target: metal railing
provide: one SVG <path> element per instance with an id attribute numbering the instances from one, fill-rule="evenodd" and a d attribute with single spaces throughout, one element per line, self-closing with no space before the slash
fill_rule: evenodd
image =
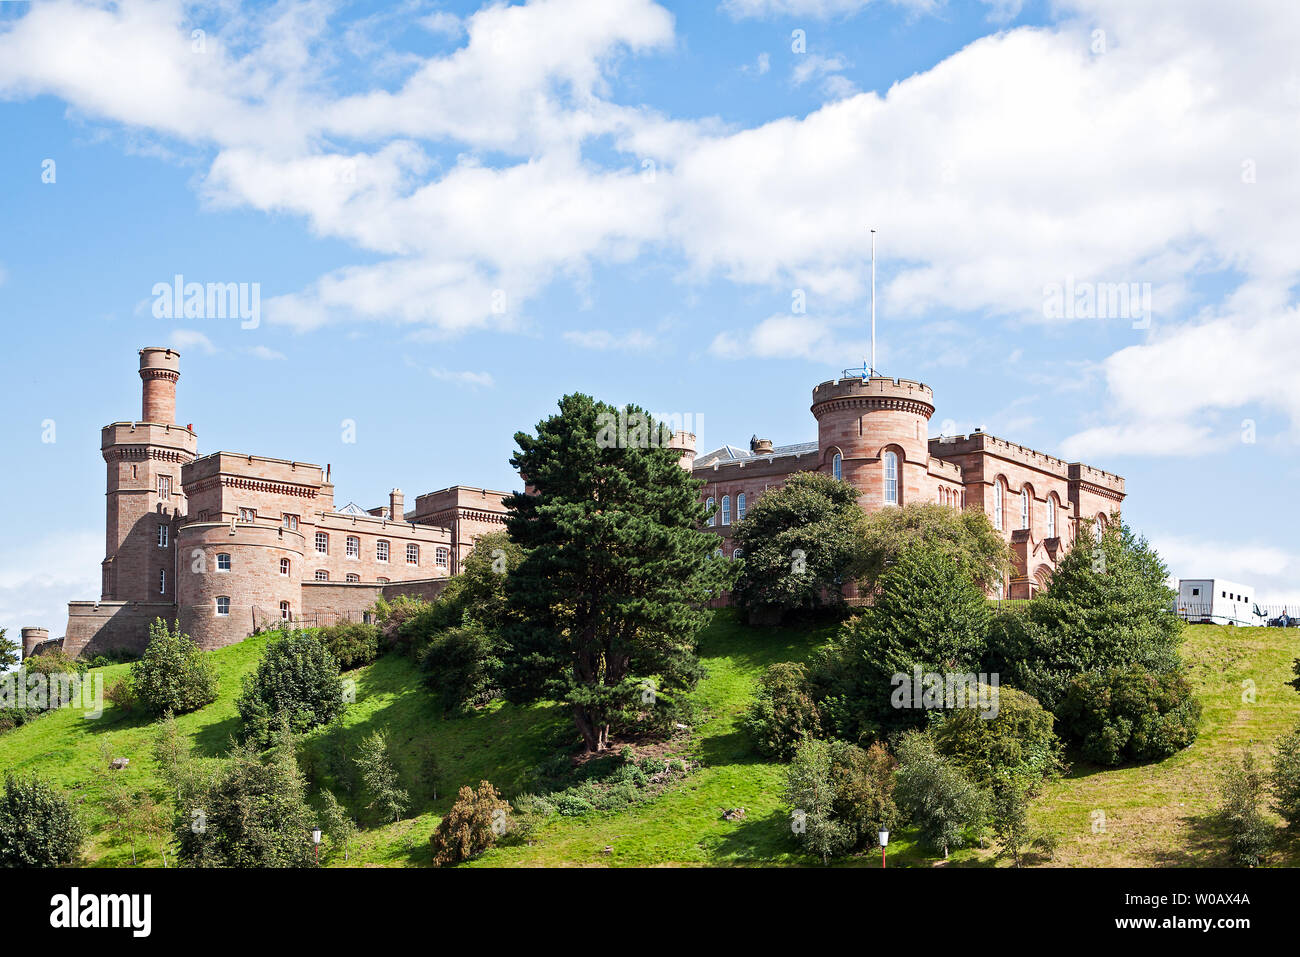
<path id="1" fill-rule="evenodd" d="M 1214 603 L 1192 603 L 1176 601 L 1172 609 L 1180 618 L 1189 623 L 1284 627 L 1300 627 L 1300 604 L 1268 605 L 1263 604 L 1225 601 Z"/>

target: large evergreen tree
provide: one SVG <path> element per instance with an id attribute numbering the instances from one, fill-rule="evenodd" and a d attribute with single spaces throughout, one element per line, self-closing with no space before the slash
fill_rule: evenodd
<path id="1" fill-rule="evenodd" d="M 511 650 L 505 655 L 502 680 L 508 696 L 514 701 L 559 700 L 568 705 L 589 752 L 607 748 L 612 727 L 631 725 L 640 714 L 671 707 L 673 695 L 692 686 L 700 674 L 695 638 L 710 616 L 703 603 L 729 584 L 730 563 L 714 555 L 718 539 L 702 529 L 707 513 L 698 500 L 700 486 L 679 463 L 679 454 L 667 448 L 662 430 L 638 407 L 619 410 L 579 393 L 561 398 L 558 413 L 539 423 L 536 435 L 517 433 L 518 452 L 511 460 L 532 491 L 507 498 L 507 531 L 526 556 L 505 580 L 509 612 L 503 626 Z"/>
<path id="2" fill-rule="evenodd" d="M 1012 556 L 1009 546 L 982 511 L 958 509 L 931 503 L 911 503 L 895 508 L 884 508 L 866 518 L 858 545 L 857 568 L 859 588 L 865 592 L 873 590 L 881 575 L 909 548 L 922 544 L 951 558 L 978 587 L 987 591 L 1012 569 Z"/>

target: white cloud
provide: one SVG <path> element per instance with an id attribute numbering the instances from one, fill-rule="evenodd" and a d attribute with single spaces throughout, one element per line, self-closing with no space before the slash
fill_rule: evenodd
<path id="1" fill-rule="evenodd" d="M 637 329 L 626 333 L 617 333 L 606 330 L 570 330 L 563 334 L 564 340 L 580 347 L 595 350 L 650 351 L 660 345 L 656 338 Z"/>
<path id="2" fill-rule="evenodd" d="M 1152 537 L 1152 544 L 1167 564 L 1173 578 L 1222 578 L 1253 586 L 1261 604 L 1290 604 L 1294 613 L 1300 609 L 1295 607 L 1300 601 L 1300 554 L 1248 540 L 1216 541 L 1189 538 L 1176 535 Z"/>
<path id="3" fill-rule="evenodd" d="M 194 350 L 211 355 L 218 351 L 216 347 L 206 335 L 198 331 L 185 329 L 173 329 L 169 335 L 169 345 L 179 351 Z"/>
<path id="4" fill-rule="evenodd" d="M 491 387 L 495 384 L 493 377 L 488 372 L 456 371 L 450 371 L 442 369 L 430 369 L 430 374 L 437 379 L 464 386 L 477 387 Z"/>
<path id="5" fill-rule="evenodd" d="M 722 0 L 721 8 L 735 19 L 804 16 L 822 19 L 856 14 L 878 0 Z M 939 8 L 944 0 L 888 0 L 891 4 L 929 13 Z"/>
<path id="6" fill-rule="evenodd" d="M 763 320 L 751 329 L 727 332 L 716 335 L 708 350 L 715 357 L 726 359 L 768 358 L 803 358 L 841 368 L 869 352 L 869 341 L 843 339 L 838 335 L 838 327 L 847 324 L 839 320 L 819 319 L 804 315 L 776 314 Z"/>
<path id="7" fill-rule="evenodd" d="M 285 360 L 287 358 L 284 353 L 269 348 L 263 345 L 257 345 L 248 350 L 250 355 L 260 360 L 271 361 Z"/>
<path id="8" fill-rule="evenodd" d="M 22 626 L 48 627 L 52 638 L 65 634 L 68 600 L 98 599 L 100 593 L 99 564 L 103 559 L 103 533 L 69 532 L 51 535 L 33 542 L 26 542 L 22 549 L 9 548 L 0 552 L 0 627 L 7 628 L 9 637 L 16 639 Z"/>

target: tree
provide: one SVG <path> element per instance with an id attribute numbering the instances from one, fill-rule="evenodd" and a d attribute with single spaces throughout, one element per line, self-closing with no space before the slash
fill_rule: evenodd
<path id="1" fill-rule="evenodd" d="M 356 761 L 365 789 L 371 800 L 367 807 L 377 812 L 382 819 L 397 821 L 410 802 L 407 790 L 399 788 L 397 774 L 391 762 L 386 734 L 382 731 L 377 731 L 361 741 Z"/>
<path id="2" fill-rule="evenodd" d="M 293 631 L 271 640 L 255 672 L 245 677 L 242 694 L 236 704 L 244 723 L 244 734 L 247 739 L 264 745 L 270 742 L 278 717 L 285 714 L 292 732 L 302 733 L 313 727 L 327 723 L 344 710 L 343 687 L 337 662 L 322 644 L 306 632 Z"/>
<path id="3" fill-rule="evenodd" d="M 797 472 L 780 487 L 767 492 L 757 499 L 734 530 L 735 546 L 742 548 L 744 559 L 733 595 L 734 602 L 757 620 L 778 620 L 789 611 L 843 606 L 842 584 L 853 577 L 866 515 L 857 503 L 858 492 L 851 486 L 822 473 Z"/>
<path id="4" fill-rule="evenodd" d="M 1169 570 L 1154 550 L 1124 524 L 1117 521 L 1096 540 L 1087 522 L 1053 575 L 1046 591 L 1031 602 L 1025 615 L 999 615 L 991 634 L 988 670 L 1002 673 L 1004 681 L 1033 695 L 1045 708 L 1055 713 L 1072 678 L 1085 672 L 1135 664 L 1155 672 L 1175 671 L 1181 666 L 1178 650 L 1183 625 L 1172 608 L 1174 592 L 1165 585 Z"/>
<path id="5" fill-rule="evenodd" d="M 345 863 L 348 859 L 349 845 L 357 830 L 355 822 L 330 790 L 322 790 L 321 828 L 329 839 L 333 848 L 342 849 Z"/>
<path id="6" fill-rule="evenodd" d="M 6 636 L 7 629 L 0 628 L 0 674 L 20 664 L 21 658 L 21 648 L 19 642 Z"/>
<path id="7" fill-rule="evenodd" d="M 745 727 L 756 743 L 760 753 L 786 760 L 792 757 L 798 744 L 807 737 L 818 737 L 821 733 L 820 713 L 808 687 L 807 670 L 803 663 L 781 662 L 769 667 L 759 679 L 759 686 L 745 719 Z"/>
<path id="8" fill-rule="evenodd" d="M 1230 837 L 1230 852 L 1234 862 L 1242 866 L 1253 867 L 1262 864 L 1275 843 L 1275 830 L 1262 813 L 1265 799 L 1265 775 L 1255 764 L 1253 753 L 1248 748 L 1225 771 L 1221 781 L 1221 800 L 1219 815 L 1226 826 Z"/>
<path id="9" fill-rule="evenodd" d="M 588 752 L 608 749 L 612 731 L 634 728 L 650 710 L 661 722 L 700 675 L 695 638 L 711 616 L 703 604 L 730 584 L 731 563 L 714 555 L 718 539 L 703 529 L 707 512 L 698 500 L 700 483 L 678 464 L 679 454 L 666 446 L 660 427 L 636 407 L 619 410 L 578 393 L 560 399 L 559 413 L 539 423 L 536 435 L 517 433 L 518 450 L 511 462 L 533 489 L 507 497 L 506 531 L 524 551 L 524 558 L 506 578 L 507 620 L 503 632 L 510 650 L 504 657 L 502 680 L 508 699 L 521 703 L 547 699 L 567 705 Z"/>
<path id="10" fill-rule="evenodd" d="M 505 647 L 502 639 L 477 622 L 473 621 L 437 632 L 433 635 L 421 658 L 421 668 L 425 675 L 425 683 L 434 693 L 443 709 L 448 711 L 484 706 L 499 697 Z"/>
<path id="11" fill-rule="evenodd" d="M 891 828 L 898 814 L 893 799 L 895 761 L 878 741 L 865 751 L 845 741 L 805 738 L 798 744 L 788 770 L 783 799 L 792 812 L 792 829 L 806 850 L 820 857 L 826 864 L 832 857 L 875 844 L 880 830 Z"/>
<path id="12" fill-rule="evenodd" d="M 505 586 L 509 574 L 521 564 L 524 558 L 524 550 L 511 539 L 507 531 L 486 533 L 477 539 L 473 548 L 462 564 L 461 574 L 453 578 L 439 598 L 439 602 L 455 610 L 452 624 L 475 623 L 490 631 L 494 631 L 502 625 L 509 612 Z"/>
<path id="13" fill-rule="evenodd" d="M 161 619 L 156 619 L 149 627 L 149 643 L 143 655 L 130 669 L 131 697 L 151 714 L 160 715 L 164 713 L 183 714 L 196 710 L 217 699 L 218 679 L 214 666 L 187 635 L 181 633 L 178 622 L 171 628 Z"/>
<path id="14" fill-rule="evenodd" d="M 957 510 L 933 503 L 909 503 L 900 507 L 883 509 L 868 516 L 863 524 L 858 544 L 857 567 L 859 588 L 865 593 L 871 592 L 883 574 L 904 553 L 919 545 L 949 557 L 981 591 L 986 593 L 1012 569 L 1012 558 L 1009 546 L 984 513 L 976 510 Z"/>
<path id="15" fill-rule="evenodd" d="M 1032 793 L 1030 788 L 1021 782 L 1007 784 L 994 790 L 991 807 L 993 832 L 1001 846 L 1001 853 L 1011 858 L 1014 867 L 1020 867 L 1025 846 L 1032 840 L 1028 822 L 1028 813 Z"/>
<path id="16" fill-rule="evenodd" d="M 6 771 L 3 792 L 0 796 L 0 868 L 62 867 L 73 864 L 79 853 L 85 832 L 71 803 L 49 784 L 38 777 L 20 778 Z"/>
<path id="17" fill-rule="evenodd" d="M 1300 831 L 1300 725 L 1276 741 L 1272 767 L 1269 778 L 1274 798 L 1274 809 L 1287 823 L 1288 829 L 1294 834 Z"/>
<path id="18" fill-rule="evenodd" d="M 919 726 L 925 723 L 925 711 L 914 705 L 901 707 L 894 694 L 902 682 L 912 682 L 916 667 L 924 674 L 975 673 L 983 656 L 990 613 L 983 594 L 948 555 L 926 545 L 917 545 L 902 552 L 880 579 L 874 604 L 842 627 L 840 635 L 821 651 L 810 678 L 825 722 L 840 736 L 853 741 L 876 735 L 883 730 Z"/>
<path id="19" fill-rule="evenodd" d="M 1154 671 L 1137 663 L 1086 672 L 1072 677 L 1057 709 L 1063 733 L 1076 743 L 1084 759 L 1103 765 L 1116 765 L 1126 760 L 1159 760 L 1189 746 L 1196 739 L 1201 710 L 1200 703 L 1193 697 L 1191 684 L 1183 671 Z"/>
<path id="20" fill-rule="evenodd" d="M 484 779 L 476 790 L 468 786 L 460 787 L 456 801 L 445 817 L 441 819 L 431 838 L 435 865 L 442 866 L 459 863 L 483 853 L 508 831 L 510 824 L 510 807 L 490 783 Z"/>
<path id="21" fill-rule="evenodd" d="M 1031 696 L 1010 687 L 981 688 L 981 700 L 992 703 L 994 712 L 991 716 L 977 704 L 971 703 L 945 711 L 931 727 L 936 749 L 982 786 L 1000 788 L 1016 785 L 1021 791 L 1036 789 L 1044 780 L 1059 776 L 1064 768 L 1061 743 L 1053 730 L 1054 718 Z"/>
<path id="22" fill-rule="evenodd" d="M 924 841 L 948 857 L 951 848 L 960 847 L 983 830 L 990 813 L 989 795 L 951 762 L 937 751 L 931 738 L 923 732 L 909 731 L 901 737 L 897 751 L 899 763 L 894 792 L 894 798 L 906 822 L 915 827 Z"/>

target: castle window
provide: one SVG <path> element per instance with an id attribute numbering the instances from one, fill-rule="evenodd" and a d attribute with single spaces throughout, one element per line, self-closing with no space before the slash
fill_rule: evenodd
<path id="1" fill-rule="evenodd" d="M 731 516 L 730 497 L 724 494 L 721 501 L 721 522 L 724 526 L 731 524 Z"/>
<path id="2" fill-rule="evenodd" d="M 315 549 L 318 554 L 328 555 L 329 551 L 329 537 L 327 533 L 318 531 L 315 535 Z"/>
<path id="3" fill-rule="evenodd" d="M 419 562 L 419 545 L 414 543 L 408 543 L 406 546 L 406 563 L 409 565 L 418 566 Z"/>
<path id="4" fill-rule="evenodd" d="M 164 548 L 168 546 L 169 527 L 163 523 L 158 526 L 158 547 Z"/>
<path id="5" fill-rule="evenodd" d="M 159 573 L 159 594 L 165 594 L 166 590 L 166 572 L 163 568 Z"/>
<path id="6" fill-rule="evenodd" d="M 1056 516 L 1057 502 L 1054 493 L 1048 496 L 1047 507 L 1047 537 L 1052 538 L 1056 537 Z"/>
<path id="7" fill-rule="evenodd" d="M 346 539 L 345 554 L 347 558 L 354 559 L 359 559 L 360 553 L 360 541 L 359 537 L 349 535 Z"/>
<path id="8" fill-rule="evenodd" d="M 256 513 L 255 509 L 247 508 L 239 508 L 239 521 L 242 523 L 253 523 L 256 519 Z"/>
<path id="9" fill-rule="evenodd" d="M 1029 529 L 1030 515 L 1029 496 L 1027 491 L 1023 489 L 1020 494 L 1021 518 L 1021 529 Z"/>
<path id="10" fill-rule="evenodd" d="M 170 476 L 160 475 L 158 478 L 158 496 L 163 499 L 170 498 Z"/>
<path id="11" fill-rule="evenodd" d="M 281 601 L 279 604 L 281 619 L 286 621 L 291 619 L 291 613 L 289 601 Z"/>
<path id="12" fill-rule="evenodd" d="M 733 548 L 732 559 L 739 559 L 743 557 L 743 548 Z"/>
<path id="13" fill-rule="evenodd" d="M 216 568 L 218 572 L 229 572 L 231 569 L 231 556 L 227 553 L 218 553 L 216 557 Z"/>
<path id="14" fill-rule="evenodd" d="M 746 510 L 746 497 L 745 493 L 738 494 L 736 502 L 737 516 L 737 521 L 743 521 Z"/>
<path id="15" fill-rule="evenodd" d="M 282 524 L 285 529 L 297 531 L 299 526 L 299 516 L 295 514 L 282 513 Z"/>
<path id="16" fill-rule="evenodd" d="M 291 569 L 291 563 L 289 558 L 281 558 L 280 560 L 279 567 L 280 575 L 289 577 Z"/>
<path id="17" fill-rule="evenodd" d="M 345 580 L 346 582 L 351 583 L 356 583 L 360 582 L 360 577 L 356 574 L 347 574 Z"/>
<path id="18" fill-rule="evenodd" d="M 709 497 L 706 502 L 706 507 L 709 512 L 709 516 L 708 521 L 711 526 L 716 525 L 717 521 L 717 517 L 714 512 L 715 500 L 713 497 Z"/>
<path id="19" fill-rule="evenodd" d="M 390 544 L 387 540 L 380 540 L 376 542 L 376 560 L 385 563 L 389 562 Z"/>
<path id="20" fill-rule="evenodd" d="M 832 471 L 833 477 L 837 480 L 842 480 L 842 455 L 837 451 L 833 456 L 832 461 Z"/>
<path id="21" fill-rule="evenodd" d="M 325 582 L 329 581 L 329 571 L 322 569 L 315 571 L 315 580 Z"/>
<path id="22" fill-rule="evenodd" d="M 884 500 L 885 504 L 897 505 L 899 501 L 898 492 L 898 468 L 897 455 L 892 451 L 887 451 L 884 455 Z"/>
<path id="23" fill-rule="evenodd" d="M 442 547 L 437 547 L 435 550 L 435 566 L 446 568 L 449 564 L 449 549 Z"/>
<path id="24" fill-rule="evenodd" d="M 1003 487 L 1000 479 L 995 482 L 994 491 L 994 508 L 993 523 L 996 530 L 1003 531 Z"/>
<path id="25" fill-rule="evenodd" d="M 215 612 L 218 617 L 225 617 L 229 615 L 230 607 L 230 598 L 227 596 L 218 596 L 215 600 Z"/>
<path id="26" fill-rule="evenodd" d="M 390 579 L 383 577 L 377 579 L 378 583 L 382 584 L 386 584 L 390 583 Z"/>

